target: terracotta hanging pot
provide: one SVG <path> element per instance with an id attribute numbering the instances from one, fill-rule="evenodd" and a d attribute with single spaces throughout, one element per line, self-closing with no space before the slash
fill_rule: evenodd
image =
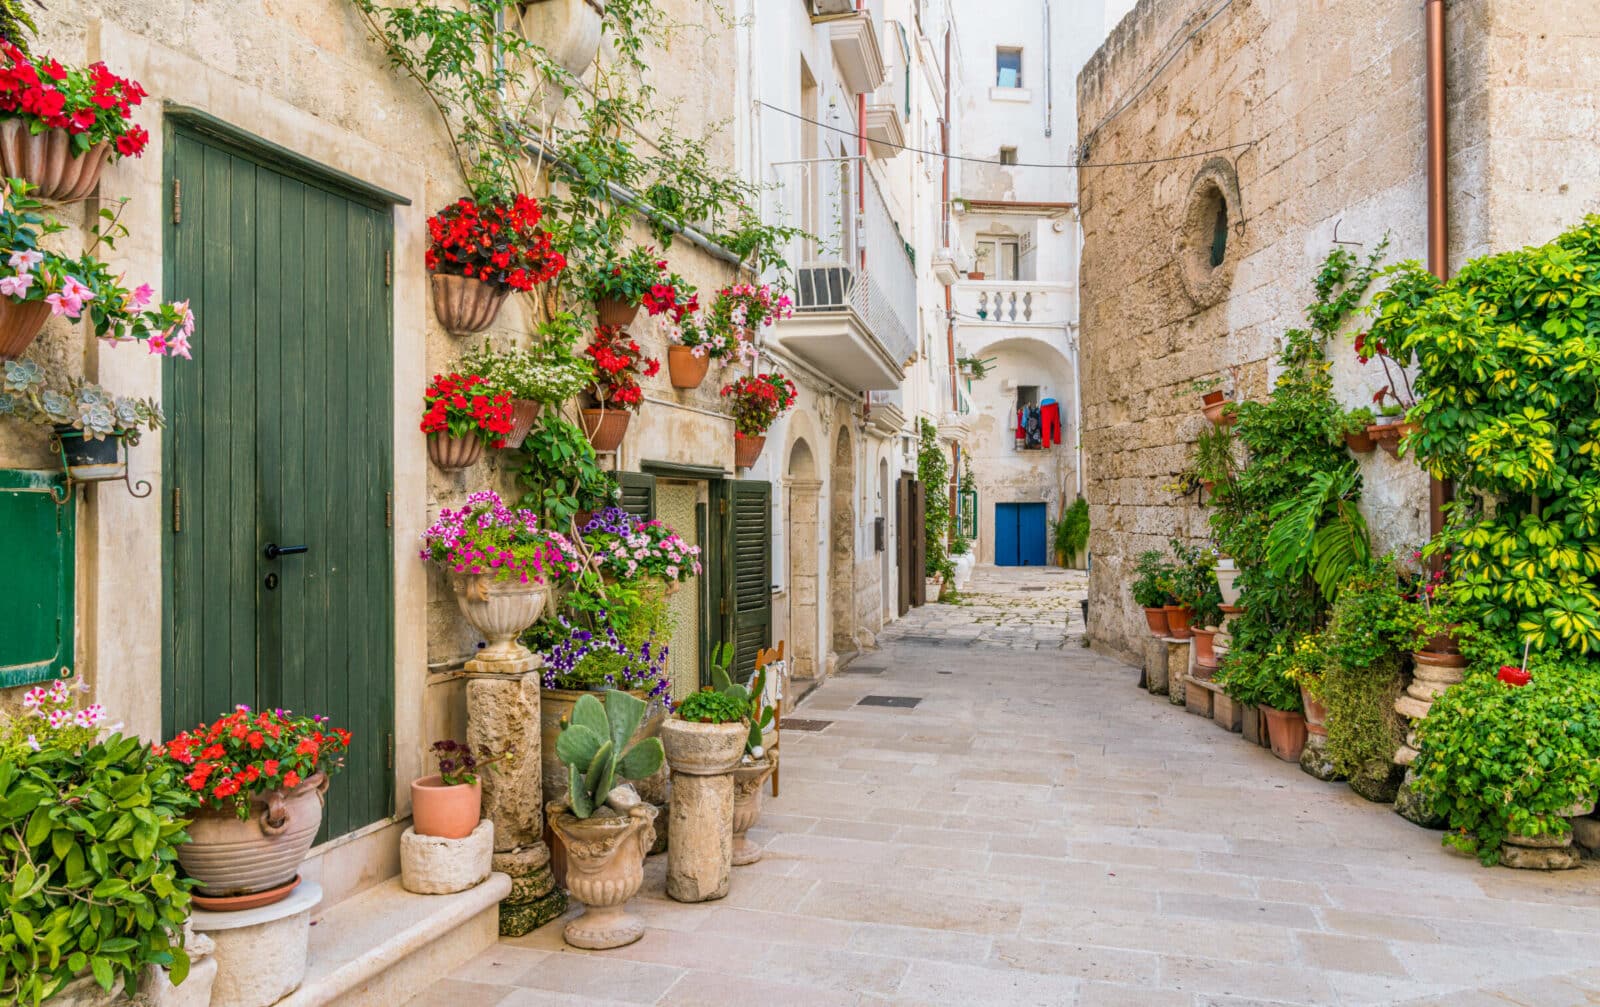
<path id="1" fill-rule="evenodd" d="M 621 328 L 626 328 L 633 323 L 640 309 L 638 305 L 614 298 L 602 297 L 594 301 L 599 324 Z"/>
<path id="2" fill-rule="evenodd" d="M 1163 607 L 1147 607 L 1143 609 L 1146 616 L 1148 628 L 1153 636 L 1164 637 L 1168 635 L 1168 617 L 1167 610 Z"/>
<path id="3" fill-rule="evenodd" d="M 55 201 L 71 201 L 85 198 L 94 190 L 113 150 L 109 142 L 97 144 L 79 156 L 73 156 L 71 135 L 64 129 L 54 128 L 33 135 L 27 124 L 17 118 L 0 122 L 0 168 L 7 177 L 19 177 L 38 188 L 31 194 L 38 198 Z"/>
<path id="4" fill-rule="evenodd" d="M 592 446 L 599 453 L 615 452 L 625 437 L 631 417 L 630 412 L 625 409 L 616 408 L 604 409 L 590 409 L 586 408 L 581 410 L 581 424 Z"/>
<path id="5" fill-rule="evenodd" d="M 541 410 L 541 403 L 535 400 L 525 399 L 514 399 L 512 403 L 513 409 L 513 428 L 506 437 L 506 447 L 512 449 L 521 448 Z"/>
<path id="6" fill-rule="evenodd" d="M 1354 454 L 1370 454 L 1376 449 L 1376 442 L 1366 429 L 1356 432 L 1347 432 L 1344 436 L 1347 446 Z"/>
<path id="7" fill-rule="evenodd" d="M 197 894 L 204 897 L 229 898 L 283 889 L 276 902 L 287 896 L 320 827 L 328 777 L 320 772 L 308 777 L 292 790 L 276 790 L 251 796 L 248 818 L 241 821 L 232 810 L 203 809 L 195 813 L 188 829 L 190 842 L 179 847 L 177 857 L 186 875 L 198 882 Z"/>
<path id="8" fill-rule="evenodd" d="M 413 828 L 418 835 L 439 837 L 449 839 L 461 839 L 470 835 L 481 821 L 482 793 L 481 782 L 446 785 L 440 775 L 433 775 L 412 782 Z"/>
<path id="9" fill-rule="evenodd" d="M 1217 667 L 1217 660 L 1214 648 L 1214 641 L 1217 630 L 1213 628 L 1193 627 L 1191 631 L 1195 648 L 1195 660 L 1197 667 L 1213 670 Z"/>
<path id="10" fill-rule="evenodd" d="M 530 661 L 534 654 L 520 642 L 520 635 L 538 619 L 549 595 L 545 584 L 523 583 L 516 578 L 499 579 L 489 574 L 468 574 L 452 573 L 451 582 L 462 614 L 486 642 L 486 646 L 477 652 L 476 659 L 483 662 L 518 663 Z"/>
<path id="11" fill-rule="evenodd" d="M 643 802 L 629 809 L 627 815 L 598 815 L 582 820 L 570 814 L 564 801 L 547 804 L 547 820 L 563 846 L 566 863 L 566 885 L 572 896 L 585 905 L 585 913 L 568 922 L 563 932 L 564 940 L 575 947 L 598 950 L 624 946 L 642 938 L 646 926 L 640 918 L 625 912 L 627 902 L 638 892 L 643 880 L 643 862 L 655 839 L 654 821 L 658 813 L 654 806 Z"/>
<path id="12" fill-rule="evenodd" d="M 483 439 L 475 435 L 456 437 L 444 432 L 428 434 L 428 453 L 431 461 L 439 468 L 446 471 L 454 471 L 468 468 L 477 463 L 483 455 L 484 445 Z"/>
<path id="13" fill-rule="evenodd" d="M 766 440 L 765 435 L 747 436 L 735 434 L 735 464 L 737 468 L 751 468 L 759 458 L 764 448 Z"/>
<path id="14" fill-rule="evenodd" d="M 1298 763 L 1306 742 L 1307 728 L 1305 717 L 1300 712 L 1287 712 L 1261 705 L 1260 709 L 1266 718 L 1271 749 L 1276 757 L 1287 762 Z"/>
<path id="15" fill-rule="evenodd" d="M 711 361 L 709 355 L 696 355 L 691 348 L 683 346 L 668 346 L 668 369 L 670 381 L 674 388 L 685 389 L 692 389 L 700 386 L 708 373 Z"/>
<path id="16" fill-rule="evenodd" d="M 1208 401 L 1203 407 L 1203 411 L 1208 420 L 1217 426 L 1231 426 L 1235 420 L 1234 410 L 1230 408 L 1231 404 L 1223 399 L 1213 403 Z"/>
<path id="17" fill-rule="evenodd" d="M 34 341 L 51 315 L 50 305 L 42 301 L 19 301 L 10 297 L 0 297 L 0 361 L 18 358 Z"/>
<path id="18" fill-rule="evenodd" d="M 1326 704 L 1315 699 L 1307 689 L 1302 686 L 1300 691 L 1304 708 L 1304 715 L 1307 731 L 1311 734 L 1327 736 L 1326 722 L 1328 711 Z"/>
<path id="19" fill-rule="evenodd" d="M 1165 606 L 1169 635 L 1175 639 L 1189 639 L 1192 634 L 1190 626 L 1191 611 L 1185 606 L 1179 605 Z"/>
<path id="20" fill-rule="evenodd" d="M 510 291 L 471 277 L 434 273 L 429 276 L 435 312 L 444 328 L 453 334 L 462 335 L 480 332 L 488 328 L 496 319 Z"/>
<path id="21" fill-rule="evenodd" d="M 1398 458 L 1400 454 L 1400 441 L 1416 429 L 1416 423 L 1400 422 L 1389 422 L 1370 425 L 1367 429 L 1367 434 L 1393 458 Z"/>

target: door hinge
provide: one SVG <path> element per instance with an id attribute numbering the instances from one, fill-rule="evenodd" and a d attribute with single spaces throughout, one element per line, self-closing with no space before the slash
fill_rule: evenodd
<path id="1" fill-rule="evenodd" d="M 181 179 L 173 178 L 172 205 L 172 221 L 174 225 L 181 224 L 182 214 L 182 202 Z"/>
<path id="2" fill-rule="evenodd" d="M 719 614 L 724 616 L 728 615 L 730 611 L 729 606 L 729 601 L 727 596 L 723 595 L 719 602 Z"/>
<path id="3" fill-rule="evenodd" d="M 390 769 L 394 769 L 395 744 L 394 735 L 391 731 L 386 734 L 386 768 Z"/>
<path id="4" fill-rule="evenodd" d="M 385 494 L 385 528 L 393 528 L 393 496 L 392 491 Z"/>
<path id="5" fill-rule="evenodd" d="M 728 500 L 724 499 L 719 499 L 718 504 L 718 509 L 719 515 L 727 516 L 729 510 Z"/>
<path id="6" fill-rule="evenodd" d="M 182 505 L 181 498 L 181 487 L 173 487 L 172 514 L 172 529 L 174 533 L 180 533 L 182 529 L 181 518 L 182 514 L 181 509 Z"/>
<path id="7" fill-rule="evenodd" d="M 392 252 L 386 250 L 384 256 L 384 281 L 386 287 L 392 286 Z"/>

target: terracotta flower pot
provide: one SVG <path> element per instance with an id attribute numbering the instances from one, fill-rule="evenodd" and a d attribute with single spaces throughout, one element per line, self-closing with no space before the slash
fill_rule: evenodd
<path id="1" fill-rule="evenodd" d="M 440 775 L 433 775 L 412 782 L 413 826 L 417 835 L 432 836 L 449 839 L 460 839 L 468 837 L 481 821 L 482 797 L 481 781 L 468 784 L 446 785 Z"/>
<path id="2" fill-rule="evenodd" d="M 0 361 L 17 358 L 32 344 L 42 330 L 51 313 L 50 305 L 42 301 L 19 301 L 10 297 L 0 297 Z"/>
<path id="3" fill-rule="evenodd" d="M 670 381 L 673 387 L 681 389 L 692 389 L 698 387 L 704 380 L 708 373 L 711 361 L 709 355 L 696 355 L 692 349 L 687 346 L 668 346 L 668 369 Z"/>
<path id="4" fill-rule="evenodd" d="M 1222 405 L 1226 400 L 1226 394 L 1221 391 L 1212 391 L 1204 394 L 1202 400 L 1204 406 Z"/>
<path id="5" fill-rule="evenodd" d="M 1455 627 L 1451 627 L 1432 636 L 1423 648 L 1424 652 L 1440 655 L 1454 655 L 1460 653 L 1459 643 L 1456 638 Z"/>
<path id="6" fill-rule="evenodd" d="M 1286 712 L 1267 706 L 1261 706 L 1260 710 L 1265 715 L 1271 748 L 1275 756 L 1286 762 L 1298 763 L 1307 739 L 1307 724 L 1303 714 L 1296 712 Z"/>
<path id="7" fill-rule="evenodd" d="M 660 735 L 669 766 L 674 773 L 683 773 L 694 776 L 715 776 L 732 772 L 741 760 L 749 733 L 749 726 L 741 721 L 728 724 L 710 724 L 686 721 L 673 715 L 662 724 Z"/>
<path id="8" fill-rule="evenodd" d="M 1230 407 L 1231 403 L 1224 401 L 1203 405 L 1203 411 L 1208 420 L 1217 426 L 1231 426 L 1235 421 L 1234 411 Z"/>
<path id="9" fill-rule="evenodd" d="M 70 134 L 64 129 L 56 128 L 32 135 L 27 124 L 17 118 L 0 122 L 0 168 L 7 177 L 19 177 L 37 187 L 35 197 L 56 201 L 70 201 L 85 198 L 93 191 L 112 152 L 111 144 L 101 142 L 79 156 L 73 156 Z"/>
<path id="10" fill-rule="evenodd" d="M 1376 447 L 1376 442 L 1366 430 L 1352 433 L 1347 432 L 1344 436 L 1347 446 L 1353 453 L 1362 454 L 1372 453 Z"/>
<path id="11" fill-rule="evenodd" d="M 735 464 L 737 468 L 750 468 L 755 464 L 764 449 L 766 439 L 765 435 L 747 436 L 735 434 Z"/>
<path id="12" fill-rule="evenodd" d="M 1309 733 L 1323 736 L 1327 735 L 1326 722 L 1328 711 L 1326 704 L 1315 699 L 1306 688 L 1302 687 L 1300 691 L 1304 708 L 1304 718 L 1306 722 L 1306 728 Z"/>
<path id="13" fill-rule="evenodd" d="M 1162 607 L 1147 607 L 1143 610 L 1146 616 L 1148 627 L 1152 635 L 1158 637 L 1164 637 L 1168 635 L 1168 619 L 1167 610 Z"/>
<path id="14" fill-rule="evenodd" d="M 444 432 L 428 434 L 428 452 L 430 460 L 439 468 L 446 471 L 454 471 L 469 468 L 480 460 L 484 451 L 484 441 L 478 436 L 456 437 Z"/>
<path id="15" fill-rule="evenodd" d="M 632 324 L 640 309 L 639 305 L 608 297 L 601 297 L 594 302 L 599 323 L 603 325 L 625 328 Z"/>
<path id="16" fill-rule="evenodd" d="M 569 718 L 578 699 L 589 693 L 579 690 L 541 688 L 540 716 L 542 787 L 546 802 L 562 800 L 567 792 L 569 773 L 557 754 L 556 747 L 564 720 Z M 643 799 L 654 804 L 663 804 L 666 800 L 666 771 L 665 767 L 656 777 L 643 781 L 631 781 Z M 657 705 L 647 715 L 635 732 L 629 743 L 658 735 L 666 712 Z M 648 700 L 648 693 L 642 690 L 628 690 L 637 699 Z M 600 699 L 604 694 L 594 693 Z"/>
<path id="17" fill-rule="evenodd" d="M 655 839 L 656 807 L 644 802 L 631 808 L 626 815 L 598 815 L 584 820 L 571 815 L 564 801 L 547 804 L 548 821 L 563 845 L 566 863 L 566 885 L 572 896 L 584 904 L 586 912 L 568 923 L 563 931 L 565 940 L 575 947 L 598 950 L 624 946 L 638 940 L 644 934 L 644 921 L 624 911 L 627 903 L 638 891 L 643 881 L 643 862 Z"/>
<path id="18" fill-rule="evenodd" d="M 520 448 L 528 435 L 541 410 L 541 403 L 535 400 L 523 399 L 514 399 L 512 403 L 513 407 L 513 428 L 506 438 L 506 447 L 513 449 Z"/>
<path id="19" fill-rule="evenodd" d="M 740 866 L 754 864 L 762 858 L 762 849 L 747 839 L 747 831 L 758 821 L 761 811 L 763 786 L 775 769 L 777 753 L 773 752 L 749 764 L 742 764 L 734 769 L 735 795 L 733 826 L 734 843 L 733 852 L 733 865 Z"/>
<path id="20" fill-rule="evenodd" d="M 586 409 L 581 410 L 581 424 L 595 451 L 603 453 L 616 451 L 626 434 L 632 414 L 624 409 L 615 408 L 605 409 Z"/>
<path id="21" fill-rule="evenodd" d="M 1179 605 L 1165 606 L 1169 635 L 1176 639 L 1188 639 L 1193 634 L 1190 626 L 1191 612 L 1186 606 Z"/>
<path id="22" fill-rule="evenodd" d="M 1193 636 L 1195 651 L 1195 662 L 1197 667 L 1213 670 L 1217 667 L 1217 659 L 1214 648 L 1214 641 L 1217 630 L 1213 628 L 1192 627 L 1191 631 Z"/>
<path id="23" fill-rule="evenodd" d="M 1374 424 L 1367 428 L 1368 435 L 1384 449 L 1391 457 L 1398 458 L 1400 453 L 1399 446 L 1401 440 L 1416 429 L 1416 424 L 1400 421 Z"/>
<path id="24" fill-rule="evenodd" d="M 464 335 L 484 331 L 495 321 L 510 291 L 471 277 L 434 273 L 429 276 L 435 312 L 444 328 L 453 334 Z"/>
<path id="25" fill-rule="evenodd" d="M 488 645 L 476 654 L 478 660 L 494 662 L 520 662 L 529 660 L 534 655 L 517 638 L 538 619 L 544 607 L 548 593 L 546 586 L 538 583 L 523 583 L 516 579 L 498 580 L 488 574 L 452 574 L 451 579 L 459 607 L 467 621 L 483 636 Z"/>
<path id="26" fill-rule="evenodd" d="M 313 843 L 321 822 L 328 777 L 319 771 L 291 790 L 277 790 L 251 796 L 249 817 L 242 821 L 230 810 L 200 809 L 189 827 L 190 842 L 179 847 L 176 855 L 186 875 L 198 881 L 197 892 L 203 896 L 224 897 L 248 895 L 288 885 L 295 877 Z M 290 894 L 287 887 L 280 898 Z"/>
<path id="27" fill-rule="evenodd" d="M 1442 669 L 1458 671 L 1466 666 L 1466 658 L 1460 654 L 1435 653 L 1430 651 L 1419 651 L 1413 653 L 1413 660 L 1417 668 Z"/>

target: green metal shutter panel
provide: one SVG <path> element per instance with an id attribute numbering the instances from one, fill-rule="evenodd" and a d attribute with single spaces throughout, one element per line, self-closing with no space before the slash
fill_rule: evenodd
<path id="1" fill-rule="evenodd" d="M 727 484 L 729 495 L 729 575 L 727 581 L 730 593 L 731 636 L 735 651 L 734 668 L 741 677 L 753 672 L 757 652 L 770 646 L 772 615 L 771 587 L 772 581 L 771 548 L 771 484 L 763 481 L 736 481 Z"/>
<path id="2" fill-rule="evenodd" d="M 5 543 L 5 560 L 0 565 L 0 604 L 5 612 L 4 629 L 0 631 L 0 687 L 27 685 L 70 674 L 74 659 L 75 543 L 75 502 L 61 472 L 0 469 L 0 542 Z"/>
<path id="3" fill-rule="evenodd" d="M 620 507 L 632 515 L 644 520 L 652 520 L 656 514 L 656 480 L 654 476 L 645 473 L 631 472 L 617 472 L 616 476 L 621 495 Z"/>

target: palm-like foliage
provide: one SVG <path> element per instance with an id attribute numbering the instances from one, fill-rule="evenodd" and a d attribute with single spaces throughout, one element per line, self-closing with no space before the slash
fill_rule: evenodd
<path id="1" fill-rule="evenodd" d="M 1275 575 L 1293 578 L 1310 576 L 1327 602 L 1335 601 L 1341 586 L 1367 566 L 1371 556 L 1368 526 L 1357 506 L 1362 481 L 1354 464 L 1335 471 L 1311 474 L 1301 492 L 1271 507 L 1272 524 L 1266 540 L 1266 558 Z"/>

